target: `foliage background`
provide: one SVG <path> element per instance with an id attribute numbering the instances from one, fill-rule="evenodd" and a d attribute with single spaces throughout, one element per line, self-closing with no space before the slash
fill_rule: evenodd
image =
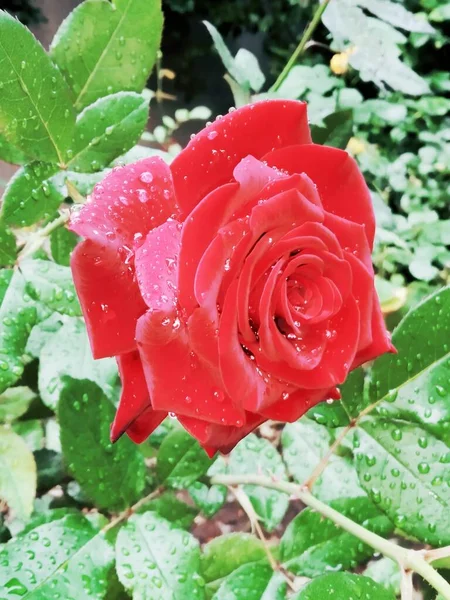
<path id="1" fill-rule="evenodd" d="M 449 505 L 450 355 L 450 212 L 448 198 L 450 151 L 448 45 L 449 4 L 441 0 L 359 1 L 346 22 L 350 0 L 332 0 L 342 19 L 325 16 L 311 43 L 283 82 L 275 83 L 318 5 L 306 0 L 242 1 L 164 0 L 165 26 L 161 54 L 147 87 L 143 88 L 155 62 L 161 27 L 157 1 L 117 0 L 118 11 L 130 8 L 127 35 L 111 49 L 112 78 L 94 73 L 95 93 L 87 85 L 77 61 L 79 39 L 87 37 L 83 60 L 100 55 L 117 17 L 107 10 L 100 19 L 94 12 L 73 20 L 49 51 L 57 70 L 41 51 L 39 64 L 33 63 L 36 42 L 3 16 L 0 20 L 0 75 L 1 113 L 0 154 L 5 161 L 21 166 L 6 188 L 0 215 L 0 521 L 0 598 L 58 599 L 63 598 L 265 600 L 360 597 L 377 600 L 411 597 L 411 578 L 396 565 L 400 547 L 426 550 L 428 559 L 448 579 L 450 534 Z M 76 238 L 63 227 L 67 218 L 109 168 L 157 152 L 169 161 L 206 120 L 263 94 L 307 100 L 315 140 L 345 148 L 356 156 L 371 188 L 378 225 L 374 257 L 379 295 L 400 354 L 379 359 L 371 369 L 355 371 L 342 389 L 343 401 L 320 405 L 294 425 L 265 424 L 227 456 L 210 461 L 195 442 L 170 418 L 139 448 L 124 438 L 114 446 L 109 443 L 109 428 L 120 391 L 115 363 L 109 359 L 93 362 L 68 266 Z M 254 474 L 289 485 L 309 482 L 313 501 L 294 486 L 295 501 L 282 491 L 253 485 L 227 489 L 224 478 Z M 34 98 L 50 116 L 52 139 L 37 140 L 28 122 L 36 72 L 45 85 Z M 418 597 L 435 600 L 432 577 L 424 573 L 413 580 Z M 144 28 L 146 41 L 137 51 L 124 39 L 137 37 Z M 342 515 L 363 526 L 364 531 L 342 529 Z M 220 32 L 232 54 L 227 54 L 215 29 L 201 24 L 204 18 Z M 366 531 L 376 532 L 383 547 L 368 543 Z M 36 18 L 23 2 L 19 18 Z M 13 99 L 25 92 L 22 114 Z M 7 61 L 12 59 L 17 77 L 12 83 Z M 371 48 L 377 30 L 383 46 Z M 323 518 L 328 506 L 335 511 L 331 520 Z M 95 23 L 96 32 L 90 38 L 85 32 Z M 371 50 L 360 55 L 354 47 Z"/>

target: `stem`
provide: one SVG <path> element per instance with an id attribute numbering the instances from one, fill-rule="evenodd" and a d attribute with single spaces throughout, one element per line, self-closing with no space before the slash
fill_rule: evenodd
<path id="1" fill-rule="evenodd" d="M 101 531 L 105 533 L 111 529 L 137 512 L 141 507 L 154 498 L 160 495 L 164 489 L 162 485 L 154 490 L 149 494 L 121 513 L 111 520 L 108 524 L 103 527 Z"/>
<path id="2" fill-rule="evenodd" d="M 413 600 L 414 593 L 413 580 L 413 572 L 410 570 L 406 570 L 402 569 L 401 578 L 401 600 Z"/>
<path id="3" fill-rule="evenodd" d="M 330 1 L 331 0 L 324 0 L 319 4 L 311 21 L 303 34 L 297 47 L 291 56 L 289 60 L 275 82 L 270 91 L 276 91 L 278 90 L 299 57 L 305 49 L 307 43 L 311 37 L 320 21 L 323 14 Z"/>
<path id="4" fill-rule="evenodd" d="M 313 472 L 309 477 L 302 485 L 310 490 L 311 490 L 317 480 L 322 474 L 328 464 L 331 457 L 335 452 L 351 429 L 355 428 L 355 422 L 356 421 L 352 420 L 349 425 L 342 429 L 342 430 L 321 460 L 316 466 Z"/>
<path id="5" fill-rule="evenodd" d="M 275 480 L 269 477 L 256 475 L 218 475 L 211 478 L 211 483 L 232 486 L 248 484 L 261 486 L 283 492 L 301 500 L 304 504 L 312 508 L 335 523 L 343 529 L 357 537 L 375 550 L 396 561 L 403 570 L 413 570 L 420 575 L 443 596 L 444 600 L 450 600 L 450 584 L 430 565 L 426 561 L 420 552 L 409 550 L 381 537 L 348 518 L 312 495 L 308 488 L 289 482 Z"/>
<path id="6" fill-rule="evenodd" d="M 29 239 L 18 255 L 16 263 L 19 264 L 23 259 L 32 254 L 42 245 L 47 237 L 54 231 L 66 223 L 69 219 L 70 215 L 68 211 L 63 213 L 29 238 Z"/>

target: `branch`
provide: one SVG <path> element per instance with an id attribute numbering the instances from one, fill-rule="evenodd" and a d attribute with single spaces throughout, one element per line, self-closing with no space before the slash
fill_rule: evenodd
<path id="1" fill-rule="evenodd" d="M 54 220 L 47 224 L 47 225 L 30 236 L 28 240 L 18 255 L 16 263 L 19 264 L 23 259 L 32 254 L 41 247 L 45 240 L 52 232 L 65 224 L 69 219 L 69 211 L 66 211 Z"/>
<path id="2" fill-rule="evenodd" d="M 114 518 L 100 530 L 103 533 L 105 533 L 120 523 L 126 520 L 138 511 L 141 507 L 154 498 L 160 495 L 164 490 L 164 486 L 160 486 L 149 494 L 140 500 L 130 507 L 126 509 L 121 513 Z"/>
<path id="3" fill-rule="evenodd" d="M 211 483 L 232 486 L 247 484 L 260 486 L 286 493 L 295 498 L 300 499 L 303 503 L 329 519 L 346 531 L 357 537 L 377 551 L 397 562 L 403 571 L 415 571 L 442 595 L 445 600 L 450 600 L 450 585 L 424 558 L 421 552 L 406 549 L 368 530 L 324 503 L 311 494 L 308 488 L 290 482 L 274 480 L 269 477 L 254 475 L 218 475 L 211 478 Z"/>

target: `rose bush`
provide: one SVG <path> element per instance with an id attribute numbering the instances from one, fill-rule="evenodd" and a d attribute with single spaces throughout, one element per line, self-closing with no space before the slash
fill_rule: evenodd
<path id="1" fill-rule="evenodd" d="M 371 255 L 375 225 L 370 195 L 355 161 L 344 151 L 311 143 L 305 103 L 273 100 L 246 106 L 218 119 L 195 136 L 169 167 L 160 158 L 148 158 L 128 166 L 115 168 L 95 189 L 88 203 L 71 218 L 71 229 L 85 238 L 72 254 L 72 269 L 95 357 L 116 356 L 123 385 L 122 395 L 112 430 L 113 440 L 126 431 L 135 442 L 142 442 L 170 412 L 209 452 L 228 451 L 243 437 L 266 419 L 294 421 L 320 400 L 339 397 L 337 387 L 353 368 L 393 348 L 383 321 L 375 289 Z"/>

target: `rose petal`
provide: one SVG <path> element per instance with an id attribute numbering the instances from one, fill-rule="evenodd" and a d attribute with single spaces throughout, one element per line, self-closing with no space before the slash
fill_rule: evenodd
<path id="1" fill-rule="evenodd" d="M 216 373 L 207 368 L 192 350 L 185 328 L 182 324 L 167 343 L 161 344 L 158 340 L 160 327 L 148 313 L 139 319 L 136 332 L 139 351 L 152 401 L 152 405 L 155 410 L 169 411 L 181 415 L 196 417 L 200 416 L 211 422 L 228 425 L 243 424 L 244 411 L 227 396 Z"/>
<path id="2" fill-rule="evenodd" d="M 139 444 L 145 441 L 148 437 L 158 426 L 167 415 L 167 413 L 163 413 L 153 410 L 150 405 L 133 423 L 131 423 L 126 432 L 132 441 Z M 161 420 L 160 415 L 164 415 Z"/>
<path id="3" fill-rule="evenodd" d="M 260 415 L 247 412 L 245 415 L 245 422 L 241 427 L 225 426 L 214 424 L 198 419 L 190 417 L 180 417 L 179 421 L 192 436 L 196 438 L 203 447 L 209 456 L 212 457 L 219 451 L 224 454 L 229 453 L 237 443 L 267 419 Z"/>
<path id="4" fill-rule="evenodd" d="M 286 422 L 294 422 L 304 415 L 307 411 L 318 403 L 332 396 L 330 389 L 308 390 L 299 389 L 293 392 L 284 394 L 284 397 L 270 406 L 262 409 L 261 414 L 268 419 Z"/>
<path id="5" fill-rule="evenodd" d="M 311 144 L 280 148 L 268 153 L 262 158 L 270 165 L 285 170 L 290 173 L 300 173 L 305 172 L 317 186 L 323 205 L 325 210 L 354 222 L 365 226 L 370 249 L 372 248 L 375 230 L 375 219 L 370 194 L 364 179 L 355 161 L 347 152 L 334 148 Z"/>
<path id="6" fill-rule="evenodd" d="M 235 167 L 244 157 L 251 155 L 259 159 L 270 150 L 294 144 L 307 144 L 311 141 L 306 112 L 306 104 L 295 101 L 277 100 L 267 100 L 248 105 L 219 119 L 196 135 L 184 150 L 176 157 L 171 166 L 176 194 L 183 212 L 189 213 L 200 201 L 207 194 L 219 186 L 230 181 Z"/>
<path id="7" fill-rule="evenodd" d="M 96 185 L 91 196 L 82 209 L 71 217 L 70 228 L 82 237 L 116 247 L 125 246 L 131 251 L 136 243 L 143 239 L 150 230 L 162 224 L 170 217 L 178 213 L 169 166 L 160 157 L 150 157 L 129 165 L 113 169 L 101 182 Z"/>
<path id="8" fill-rule="evenodd" d="M 120 400 L 111 430 L 111 439 L 114 443 L 136 419 L 145 413 L 145 418 L 141 421 L 140 425 L 145 424 L 146 429 L 155 429 L 162 421 L 168 413 L 164 412 L 153 411 L 150 401 L 150 397 L 146 383 L 138 351 L 134 351 L 117 357 L 117 361 L 122 385 L 122 391 Z M 136 425 L 133 429 L 137 429 Z"/>
<path id="9" fill-rule="evenodd" d="M 83 313 L 94 358 L 101 358 L 129 352 L 136 348 L 135 337 L 135 322 L 145 311 L 145 304 L 142 300 L 134 274 L 132 263 L 126 264 L 127 259 L 115 250 L 92 241 L 86 240 L 78 245 L 72 253 L 71 264 L 74 281 Z"/>
<path id="10" fill-rule="evenodd" d="M 374 290 L 373 309 L 371 324 L 372 328 L 372 342 L 365 348 L 358 352 L 352 365 L 352 369 L 381 355 L 387 352 L 391 352 L 396 353 L 396 349 L 391 342 L 391 335 L 387 330 L 381 310 L 378 297 Z"/>

